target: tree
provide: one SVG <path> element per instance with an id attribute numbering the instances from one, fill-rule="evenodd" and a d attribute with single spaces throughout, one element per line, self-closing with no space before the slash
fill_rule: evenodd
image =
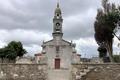
<path id="1" fill-rule="evenodd" d="M 107 52 L 106 48 L 100 46 L 99 48 L 98 46 L 99 58 L 103 58 L 107 56 Z"/>
<path id="2" fill-rule="evenodd" d="M 118 63 L 120 62 L 120 55 L 113 55 L 114 61 Z"/>
<path id="3" fill-rule="evenodd" d="M 119 39 L 116 35 L 115 33 L 117 30 L 120 24 L 119 25 L 120 19 L 120 9 L 119 5 L 117 8 L 115 5 L 116 4 L 112 4 L 108 3 L 108 0 L 103 0 L 102 3 L 103 9 L 98 9 L 98 14 L 97 12 L 96 20 L 94 24 L 95 35 L 95 39 L 98 45 L 101 46 L 101 45 L 105 47 L 107 50 L 109 54 L 110 61 L 113 62 L 113 49 L 112 47 L 113 43 L 113 39 L 115 35 L 118 39 Z"/>
<path id="4" fill-rule="evenodd" d="M 9 50 L 10 50 L 14 53 L 16 53 L 16 56 L 20 56 L 19 57 L 23 56 L 26 52 L 25 48 L 24 50 L 21 42 L 11 41 L 13 42 L 10 42 L 6 48 Z"/>
<path id="5" fill-rule="evenodd" d="M 0 57 L 2 60 L 3 61 L 5 59 L 14 60 L 17 58 L 15 57 L 19 57 L 17 56 L 21 57 L 25 54 L 27 53 L 25 49 L 24 50 L 21 42 L 12 41 L 5 47 L 0 49 Z"/>
<path id="6" fill-rule="evenodd" d="M 108 56 L 107 55 L 107 51 L 105 47 L 103 46 L 99 46 L 98 49 L 99 55 L 99 59 L 100 57 L 103 61 L 104 62 L 110 62 L 110 60 Z"/>
<path id="7" fill-rule="evenodd" d="M 2 48 L 0 50 L 0 57 L 2 61 L 3 64 L 3 61 L 6 56 L 5 50 L 6 49 Z"/>

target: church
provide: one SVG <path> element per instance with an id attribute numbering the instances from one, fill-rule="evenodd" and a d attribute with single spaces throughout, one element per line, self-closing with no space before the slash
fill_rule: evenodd
<path id="1" fill-rule="evenodd" d="M 57 6 L 54 12 L 53 25 L 53 34 L 52 32 L 53 39 L 42 43 L 42 52 L 38 54 L 35 54 L 35 57 L 36 63 L 40 63 L 45 62 L 47 63 L 49 68 L 52 69 L 63 69 L 70 68 L 72 63 L 76 63 L 80 62 L 80 54 L 75 53 L 77 52 L 75 48 L 76 46 L 72 41 L 70 42 L 63 39 L 63 33 L 62 26 L 63 28 L 62 24 L 63 22 L 62 13 L 58 2 L 57 5 Z"/>

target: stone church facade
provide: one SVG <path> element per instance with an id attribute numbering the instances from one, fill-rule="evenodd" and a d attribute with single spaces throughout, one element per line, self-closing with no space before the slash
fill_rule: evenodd
<path id="1" fill-rule="evenodd" d="M 41 54 L 46 57 L 48 66 L 50 68 L 56 69 L 65 68 L 70 68 L 71 64 L 72 63 L 76 63 L 80 61 L 80 55 L 77 54 L 75 48 L 75 44 L 71 42 L 67 41 L 63 39 L 63 32 L 62 27 L 63 27 L 62 25 L 63 21 L 61 9 L 60 10 L 59 4 L 57 4 L 57 8 L 55 9 L 53 21 L 53 34 L 52 32 L 53 39 L 45 42 L 43 42 L 42 46 L 42 50 Z M 37 55 L 36 58 L 38 57 Z M 38 58 L 37 60 L 39 60 Z"/>

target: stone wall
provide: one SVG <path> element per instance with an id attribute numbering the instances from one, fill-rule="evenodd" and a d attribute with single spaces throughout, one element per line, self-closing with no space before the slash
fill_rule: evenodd
<path id="1" fill-rule="evenodd" d="M 107 64 L 73 64 L 72 67 L 72 74 L 71 72 L 72 76 L 72 80 L 120 80 L 120 64 L 114 64 L 111 63 Z"/>
<path id="2" fill-rule="evenodd" d="M 68 79 L 67 78 L 68 77 L 69 78 L 69 72 L 72 76 L 72 79 L 70 79 L 71 80 L 120 80 L 120 64 L 93 64 L 85 63 L 87 64 L 83 63 L 85 64 L 81 63 L 83 64 L 72 64 L 72 68 L 64 71 L 66 71 L 66 73 L 62 70 L 54 70 L 51 71 L 47 66 L 47 64 L 0 64 L 0 80 L 49 80 L 51 79 L 48 79 L 48 74 L 51 75 L 49 76 L 54 78 L 52 79 L 51 80 L 57 80 L 53 77 L 58 77 L 53 75 L 52 75 L 54 71 L 56 75 L 56 71 L 57 71 L 57 75 L 59 72 L 58 78 L 60 75 L 64 74 L 62 75 L 66 74 L 66 77 L 67 75 L 66 80 L 68 80 L 70 80 Z M 64 77 L 61 78 L 66 78 Z"/>
<path id="3" fill-rule="evenodd" d="M 0 64 L 0 80 L 47 80 L 47 65 L 45 64 Z"/>

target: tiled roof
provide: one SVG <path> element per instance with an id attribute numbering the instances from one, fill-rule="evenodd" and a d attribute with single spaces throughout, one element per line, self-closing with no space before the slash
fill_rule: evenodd
<path id="1" fill-rule="evenodd" d="M 36 56 L 42 56 L 42 54 L 40 53 L 36 54 L 34 55 Z"/>

